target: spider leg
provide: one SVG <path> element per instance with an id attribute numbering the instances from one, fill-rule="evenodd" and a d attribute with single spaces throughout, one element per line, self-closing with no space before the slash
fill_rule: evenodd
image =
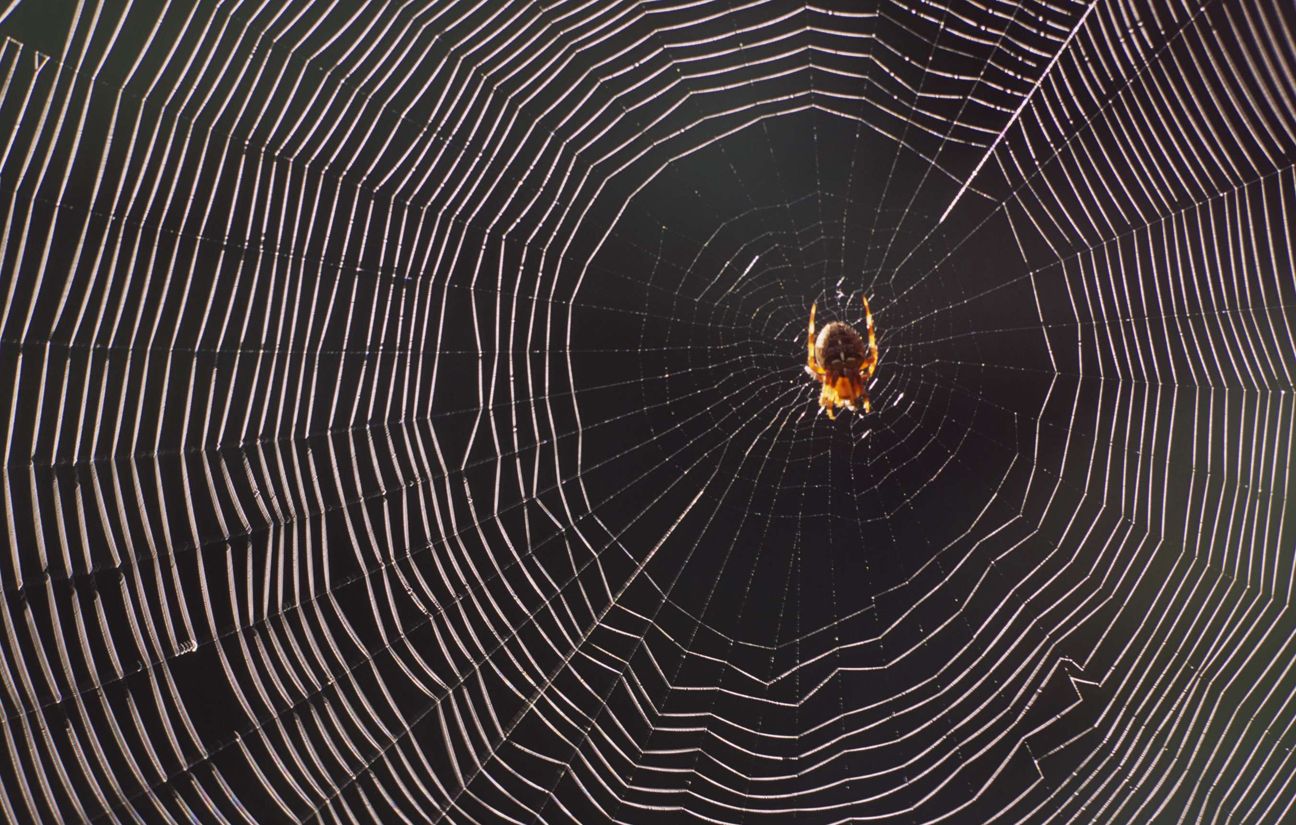
<path id="1" fill-rule="evenodd" d="M 818 364 L 815 355 L 815 317 L 817 302 L 812 304 L 809 321 L 807 345 L 808 351 L 806 368 L 809 373 L 817 377 L 824 375 L 825 370 Z"/>
<path id="2" fill-rule="evenodd" d="M 868 352 L 865 359 L 860 367 L 860 374 L 863 380 L 867 381 L 873 374 L 879 359 L 873 319 L 867 296 L 862 294 L 862 298 L 866 316 L 866 327 L 868 346 Z"/>
<path id="3" fill-rule="evenodd" d="M 838 403 L 838 398 L 834 386 L 829 382 L 825 381 L 822 389 L 819 403 L 821 407 L 826 413 L 830 420 L 835 420 L 835 409 Z"/>
<path id="4" fill-rule="evenodd" d="M 867 386 L 875 371 L 879 358 L 874 325 L 870 307 L 866 295 L 861 295 L 865 311 L 865 316 L 868 350 L 864 360 L 859 367 L 858 376 L 858 395 L 866 414 L 871 412 L 871 403 L 868 395 Z"/>

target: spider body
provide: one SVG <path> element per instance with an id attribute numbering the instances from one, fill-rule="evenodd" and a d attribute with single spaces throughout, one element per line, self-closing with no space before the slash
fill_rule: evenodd
<path id="1" fill-rule="evenodd" d="M 824 369 L 844 375 L 857 372 L 868 356 L 868 348 L 863 338 L 853 327 L 841 322 L 832 322 L 820 330 L 815 340 L 815 359 Z"/>
<path id="2" fill-rule="evenodd" d="M 822 384 L 820 406 L 831 419 L 835 419 L 835 410 L 839 405 L 853 411 L 857 409 L 857 402 L 867 412 L 872 411 L 867 391 L 867 383 L 874 373 L 878 359 L 878 353 L 870 307 L 866 297 L 863 297 L 867 339 L 851 326 L 842 322 L 828 323 L 816 336 L 815 325 L 816 304 L 811 307 L 807 345 L 808 349 L 806 371 Z"/>

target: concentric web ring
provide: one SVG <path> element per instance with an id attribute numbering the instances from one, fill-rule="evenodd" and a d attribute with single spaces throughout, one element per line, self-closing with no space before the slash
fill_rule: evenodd
<path id="1" fill-rule="evenodd" d="M 0 327 L 6 552 L 0 560 L 0 813 L 7 822 L 1285 822 L 1296 816 L 1296 625 L 1289 610 L 1296 557 L 1290 510 L 1296 269 L 1296 13 L 1282 0 L 1121 0 L 961 3 L 599 0 L 562 2 L 45 2 L 0 1 Z M 865 295 L 874 309 L 881 353 L 869 413 L 822 417 L 804 367 L 807 314 L 859 324 Z"/>

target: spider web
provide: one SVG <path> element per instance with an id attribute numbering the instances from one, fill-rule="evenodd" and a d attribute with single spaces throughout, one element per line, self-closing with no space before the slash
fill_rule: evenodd
<path id="1" fill-rule="evenodd" d="M 7 821 L 326 822 L 1280 822 L 1292 817 L 1296 702 L 1290 510 L 1296 158 L 1296 15 L 1281 0 L 974 2 L 215 2 L 48 3 L 0 2 L 0 332 L 6 545 L 0 564 L 0 810 Z M 859 323 L 862 293 L 873 306 L 881 355 L 869 414 L 823 418 L 803 366 L 807 315 Z"/>

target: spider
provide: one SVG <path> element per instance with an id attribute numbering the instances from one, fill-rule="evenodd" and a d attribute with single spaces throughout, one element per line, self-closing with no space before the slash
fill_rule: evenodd
<path id="1" fill-rule="evenodd" d="M 808 351 L 806 371 L 823 385 L 819 403 L 830 419 L 835 419 L 835 409 L 841 405 L 852 411 L 857 409 L 856 400 L 861 399 L 865 413 L 872 411 L 867 391 L 867 383 L 874 373 L 878 360 L 878 353 L 871 310 L 866 296 L 862 296 L 865 312 L 867 341 L 850 325 L 840 322 L 828 323 L 816 337 L 815 328 L 816 303 L 811 306 L 808 334 Z"/>

